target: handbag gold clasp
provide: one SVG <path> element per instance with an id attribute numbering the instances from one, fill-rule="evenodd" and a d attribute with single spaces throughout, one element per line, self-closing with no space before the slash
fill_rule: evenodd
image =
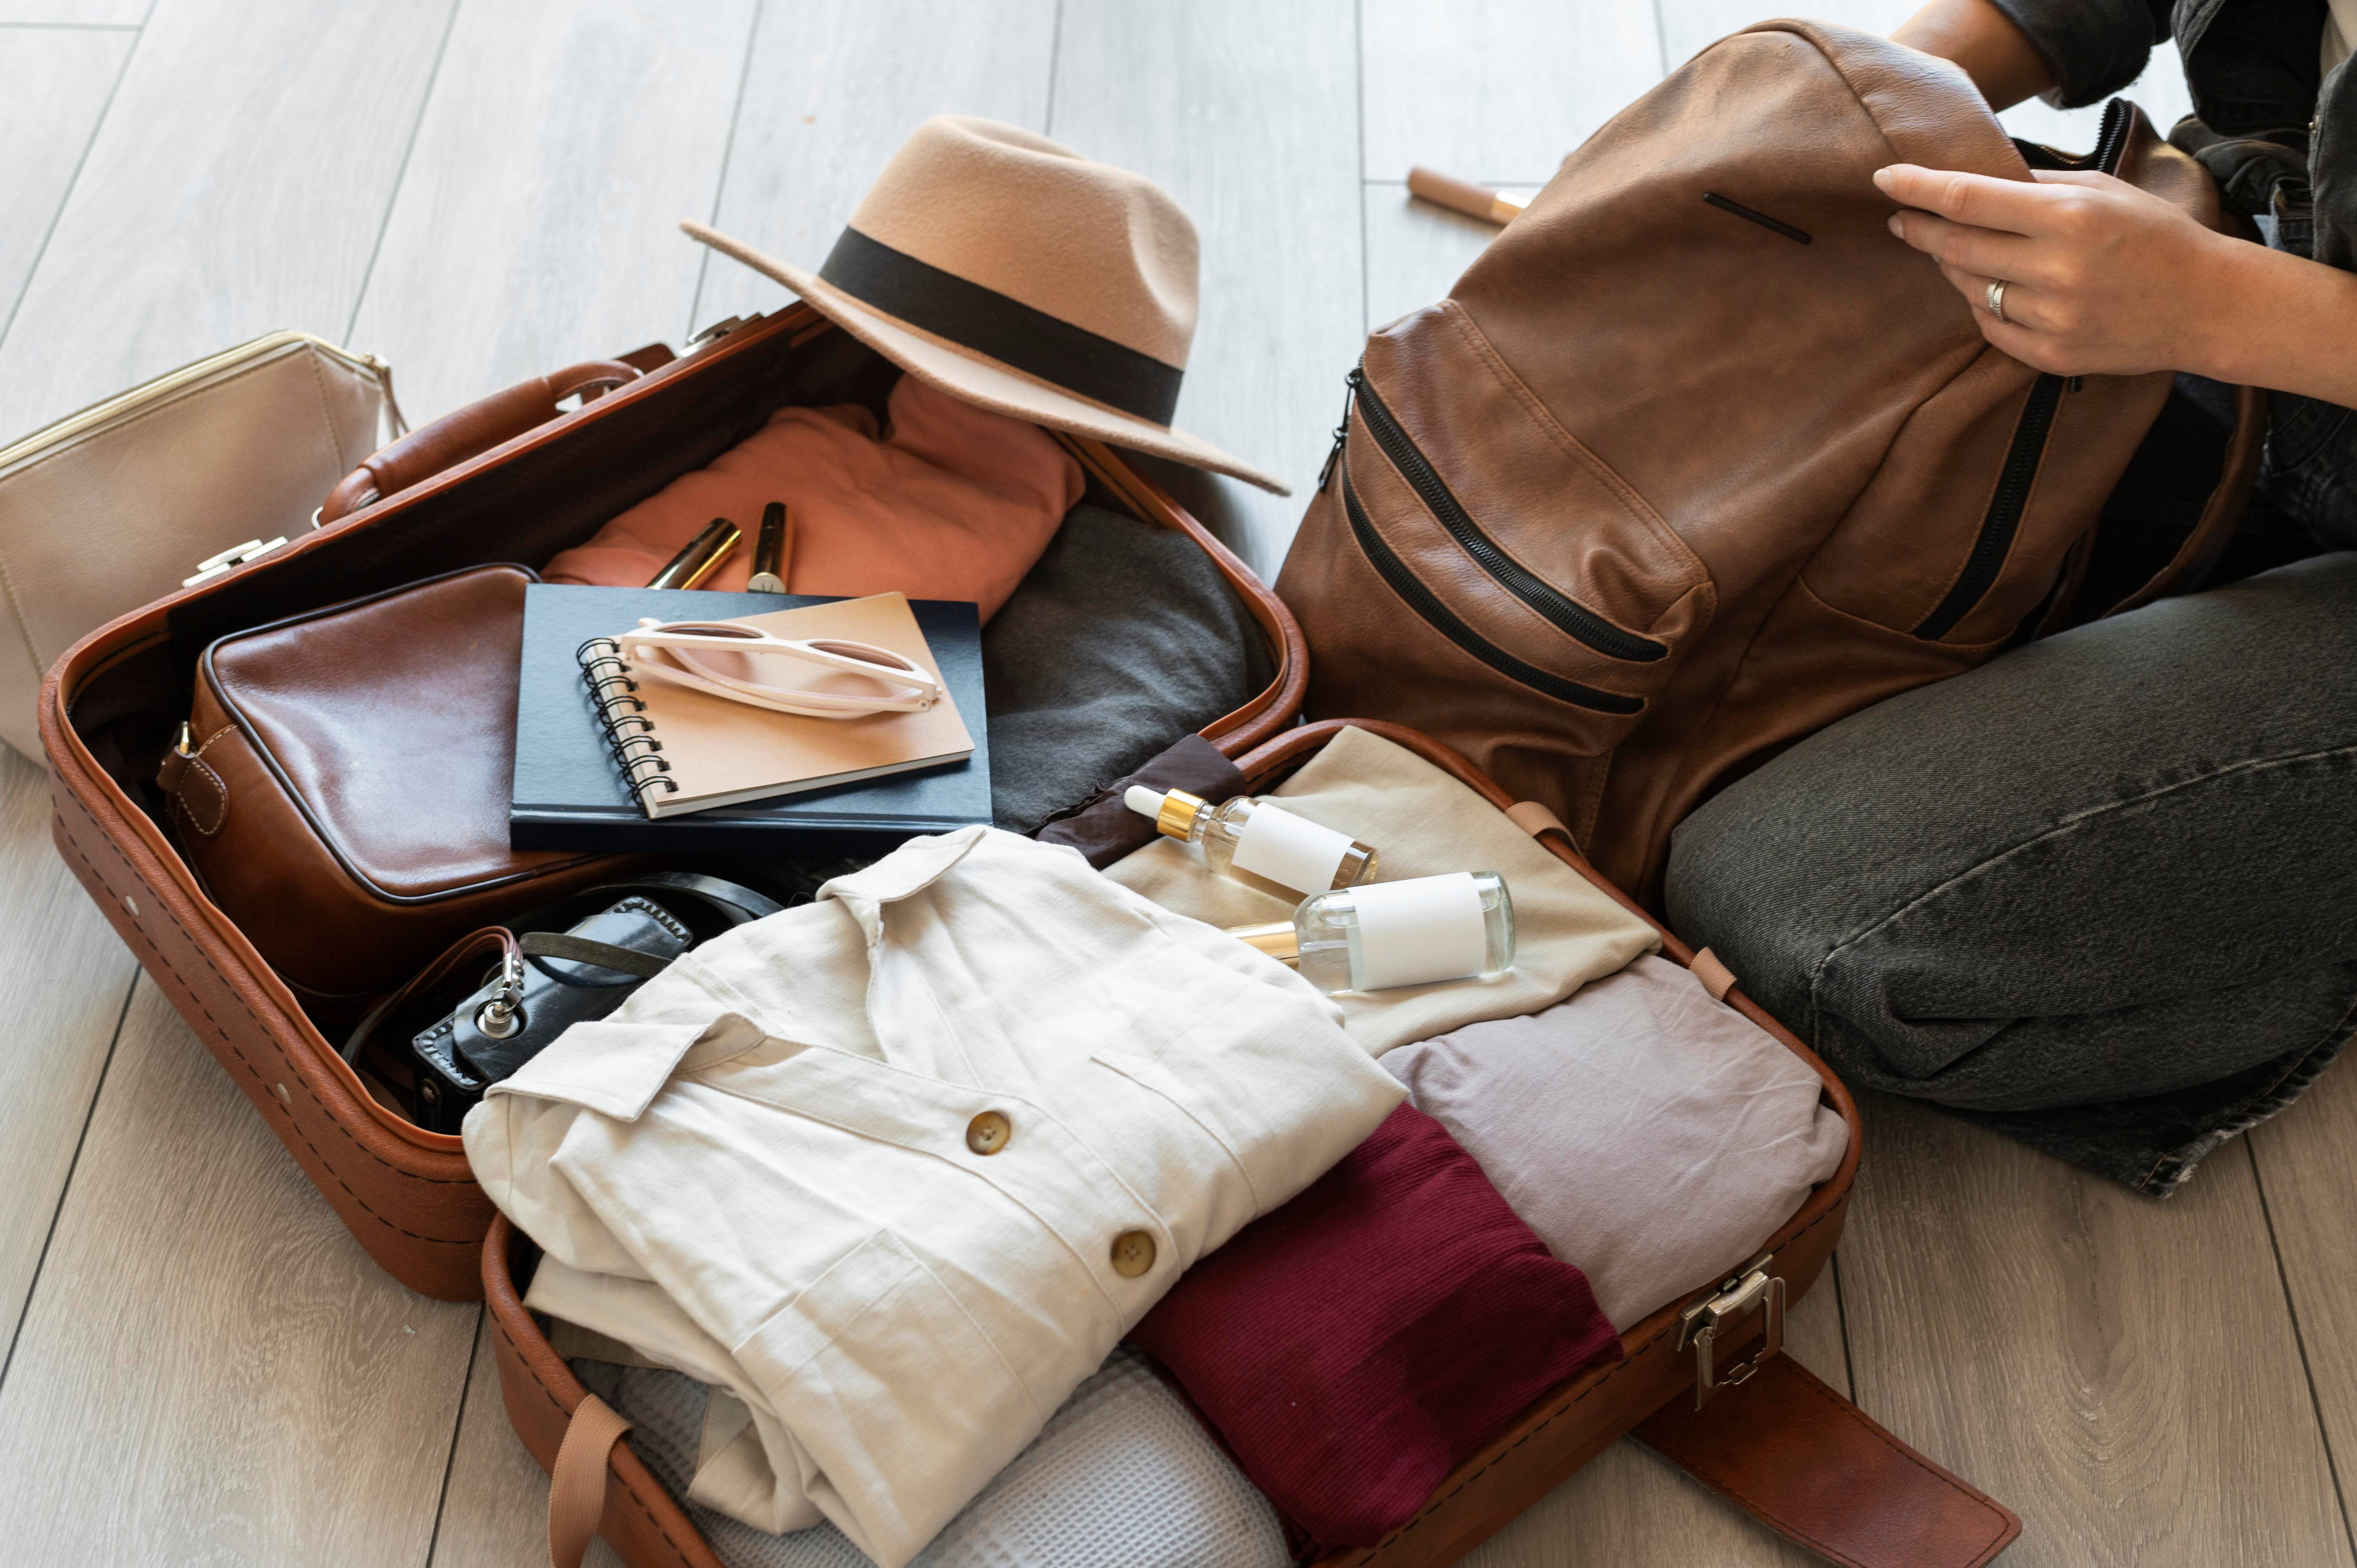
<path id="1" fill-rule="evenodd" d="M 1695 1359 L 1695 1410 L 1706 1408 L 1722 1386 L 1738 1385 L 1749 1380 L 1763 1363 L 1781 1351 L 1787 1297 L 1786 1281 L 1771 1273 L 1772 1254 L 1762 1253 L 1724 1280 L 1714 1292 L 1681 1312 L 1676 1347 L 1681 1352 L 1692 1345 Z M 1717 1367 L 1715 1353 L 1722 1330 L 1757 1310 L 1764 1311 L 1763 1339 L 1757 1352 L 1722 1370 Z"/>

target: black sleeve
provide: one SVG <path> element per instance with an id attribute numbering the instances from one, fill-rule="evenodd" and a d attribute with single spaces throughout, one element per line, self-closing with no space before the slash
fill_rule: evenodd
<path id="1" fill-rule="evenodd" d="M 1999 9 L 2018 26 L 2052 70 L 2058 86 L 2044 97 L 2057 108 L 2073 108 L 2095 102 L 2130 84 L 2143 71 L 2153 46 L 2170 37 L 2169 0 L 1993 0 Z"/>

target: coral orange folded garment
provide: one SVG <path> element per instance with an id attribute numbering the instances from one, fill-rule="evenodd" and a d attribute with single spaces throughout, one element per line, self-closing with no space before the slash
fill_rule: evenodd
<path id="1" fill-rule="evenodd" d="M 760 430 L 702 469 L 687 474 L 607 523 L 589 542 L 554 557 L 542 574 L 548 582 L 641 586 L 716 517 L 727 518 L 744 531 L 745 540 L 701 586 L 742 592 L 747 584 L 757 522 L 766 503 L 781 499 L 795 510 L 796 539 L 787 585 L 795 594 L 858 596 L 897 590 L 912 597 L 975 601 L 986 621 L 1014 590 L 1083 492 L 1084 481 L 1078 462 L 1039 426 L 967 404 L 905 375 L 888 394 L 888 430 L 879 437 L 872 413 L 859 406 L 782 409 Z"/>

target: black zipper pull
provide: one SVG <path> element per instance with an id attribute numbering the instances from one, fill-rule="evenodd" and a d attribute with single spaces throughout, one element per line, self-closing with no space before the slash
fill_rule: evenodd
<path id="1" fill-rule="evenodd" d="M 1350 416 L 1358 390 L 1363 384 L 1364 375 L 1362 365 L 1353 368 L 1346 376 L 1346 398 L 1340 419 L 1333 432 L 1332 443 L 1320 472 L 1318 488 L 1321 491 L 1327 488 L 1346 444 Z"/>

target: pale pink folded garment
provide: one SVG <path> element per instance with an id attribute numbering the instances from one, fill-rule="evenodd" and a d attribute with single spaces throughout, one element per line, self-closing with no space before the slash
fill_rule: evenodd
<path id="1" fill-rule="evenodd" d="M 554 556 L 542 573 L 548 582 L 642 586 L 716 516 L 737 522 L 745 537 L 702 587 L 742 591 L 747 585 L 759 516 L 768 501 L 784 500 L 796 513 L 796 541 L 786 586 L 796 594 L 856 596 L 897 590 L 915 598 L 973 600 L 986 621 L 1012 593 L 1083 493 L 1079 463 L 1038 425 L 972 406 L 904 375 L 888 398 L 888 431 L 879 439 L 872 414 L 861 406 L 782 409 L 760 430 L 721 456 L 614 518 L 587 542 Z"/>

